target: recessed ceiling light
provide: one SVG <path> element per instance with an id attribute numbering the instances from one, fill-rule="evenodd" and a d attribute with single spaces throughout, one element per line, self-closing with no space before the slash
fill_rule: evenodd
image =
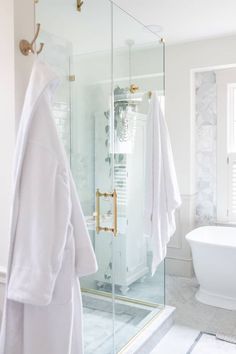
<path id="1" fill-rule="evenodd" d="M 162 32 L 163 32 L 163 30 L 162 26 L 158 25 L 147 25 L 146 28 L 153 32 L 158 34 Z"/>

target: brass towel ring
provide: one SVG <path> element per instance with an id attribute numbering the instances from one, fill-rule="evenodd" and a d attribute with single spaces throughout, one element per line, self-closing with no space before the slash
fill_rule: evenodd
<path id="1" fill-rule="evenodd" d="M 40 30 L 40 24 L 37 24 L 37 29 L 34 37 L 31 43 L 28 41 L 24 39 L 20 41 L 19 47 L 22 54 L 26 56 L 27 56 L 31 53 L 35 53 L 35 52 L 34 48 L 33 48 L 36 41 L 38 37 Z M 44 46 L 44 43 L 40 43 L 40 47 L 39 50 L 36 51 L 36 55 L 37 54 L 41 53 Z"/>

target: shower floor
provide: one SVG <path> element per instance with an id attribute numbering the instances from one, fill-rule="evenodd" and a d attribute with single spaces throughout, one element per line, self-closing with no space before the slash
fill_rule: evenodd
<path id="1" fill-rule="evenodd" d="M 113 326 L 112 303 L 111 299 L 96 295 L 86 293 L 83 297 L 84 311 L 84 322 L 85 344 L 85 354 L 111 354 L 113 346 Z M 161 311 L 161 308 L 152 307 L 128 302 L 124 300 L 116 300 L 115 309 L 115 324 L 114 328 L 115 334 L 115 347 L 117 352 L 135 335 L 144 327 L 147 322 Z"/>

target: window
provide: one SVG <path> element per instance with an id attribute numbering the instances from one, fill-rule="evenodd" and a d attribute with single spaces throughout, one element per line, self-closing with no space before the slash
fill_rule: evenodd
<path id="1" fill-rule="evenodd" d="M 225 70 L 221 70 L 216 73 L 217 83 L 217 217 L 218 221 L 236 222 L 236 69 L 227 69 Z"/>
<path id="2" fill-rule="evenodd" d="M 228 87 L 228 107 L 227 111 L 228 111 L 227 117 L 228 125 L 228 144 L 227 149 L 228 147 L 228 152 L 231 153 L 236 152 L 236 83 L 234 84 L 229 84 Z"/>
<path id="3" fill-rule="evenodd" d="M 227 212 L 228 216 L 232 219 L 236 219 L 236 84 L 229 84 L 227 92 L 227 106 L 228 104 L 227 111 L 227 159 L 228 189 L 228 208 Z"/>

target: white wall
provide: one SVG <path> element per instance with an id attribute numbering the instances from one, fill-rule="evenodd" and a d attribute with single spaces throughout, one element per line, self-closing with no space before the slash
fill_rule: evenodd
<path id="1" fill-rule="evenodd" d="M 193 141 L 194 137 L 194 116 L 191 121 L 191 70 L 197 68 L 201 68 L 214 66 L 218 66 L 236 63 L 236 36 L 217 39 L 206 40 L 202 41 L 176 45 L 167 46 L 166 55 L 166 116 L 172 139 L 178 176 L 182 195 L 195 193 L 194 168 L 194 145 Z"/>
<path id="2" fill-rule="evenodd" d="M 15 66 L 15 111 L 16 125 L 18 125 L 24 99 L 25 91 L 27 86 L 31 71 L 32 66 L 34 59 L 34 55 L 25 56 L 20 52 L 19 47 L 19 43 L 21 39 L 26 39 L 30 41 L 34 38 L 34 0 L 21 0 L 19 1 L 14 1 L 14 44 Z"/>
<path id="3" fill-rule="evenodd" d="M 14 30 L 13 7 L 13 0 L 0 0 L 0 21 L 1 25 L 0 36 L 0 87 L 0 162 L 1 166 L 0 171 L 0 267 L 5 266 L 7 261 L 8 234 L 10 199 L 10 182 L 12 159 L 12 154 L 14 143 L 14 54 Z"/>
<path id="4" fill-rule="evenodd" d="M 0 162 L 1 166 L 0 171 L 0 275 L 2 268 L 6 268 L 8 252 L 9 231 L 10 196 L 11 190 L 11 180 L 12 162 L 14 149 L 16 122 L 19 122 L 20 113 L 22 106 L 24 94 L 32 63 L 32 58 L 25 58 L 19 51 L 19 39 L 24 37 L 30 39 L 33 35 L 33 0 L 27 0 L 15 1 L 11 0 L 0 0 L 0 23 L 1 25 L 0 36 L 0 96 Z"/>
<path id="5" fill-rule="evenodd" d="M 166 117 L 172 140 L 172 144 L 181 193 L 183 197 L 183 205 L 178 216 L 179 226 L 175 235 L 168 247 L 167 266 L 167 270 L 171 273 L 183 275 L 191 275 L 192 269 L 191 252 L 185 240 L 185 234 L 195 226 L 194 214 L 195 210 L 194 206 L 196 189 L 195 182 L 195 144 L 194 140 L 195 130 L 195 112 L 191 94 L 191 73 L 193 69 L 211 67 L 215 67 L 236 64 L 236 36 L 227 37 L 183 44 L 167 46 L 166 55 Z"/>

